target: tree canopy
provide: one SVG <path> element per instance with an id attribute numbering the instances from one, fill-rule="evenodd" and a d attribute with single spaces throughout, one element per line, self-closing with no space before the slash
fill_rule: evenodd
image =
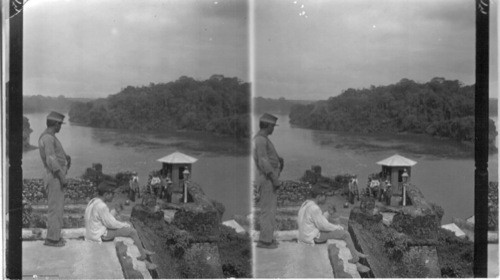
<path id="1" fill-rule="evenodd" d="M 212 132 L 218 134 L 240 137 L 248 137 L 250 133 L 250 84 L 243 82 L 237 78 L 228 78 L 221 75 L 214 75 L 206 80 L 200 81 L 184 76 L 173 82 L 157 84 L 152 83 L 148 86 L 135 87 L 129 86 L 123 89 L 118 93 L 105 98 L 89 102 L 77 102 L 72 105 L 69 113 L 70 121 L 94 127 L 130 129 L 137 130 L 158 131 L 176 129 L 181 129 Z"/>
<path id="2" fill-rule="evenodd" d="M 424 134 L 440 137 L 445 137 L 461 141 L 474 142 L 474 86 L 464 86 L 457 80 L 447 80 L 443 78 L 434 78 L 426 83 L 417 83 L 408 79 L 403 79 L 397 83 L 386 86 L 372 86 L 367 89 L 347 89 L 338 96 L 307 105 L 295 105 L 291 108 L 290 123 L 299 126 L 313 129 L 369 133 L 382 132 L 388 132 L 392 133 L 405 132 Z M 497 134 L 494 122 L 490 118 L 490 141 L 491 145 Z"/>
<path id="3" fill-rule="evenodd" d="M 64 113 L 68 112 L 72 103 L 80 101 L 89 101 L 92 99 L 84 98 L 67 98 L 62 95 L 57 96 L 59 97 L 54 97 L 38 95 L 34 95 L 30 96 L 23 96 L 23 113 L 43 113 L 54 110 L 59 112 Z"/>

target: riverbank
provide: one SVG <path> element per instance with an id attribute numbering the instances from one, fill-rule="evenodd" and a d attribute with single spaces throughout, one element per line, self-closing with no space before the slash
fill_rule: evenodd
<path id="1" fill-rule="evenodd" d="M 23 278 L 44 277 L 62 279 L 119 279 L 138 278 L 149 279 L 153 278 L 148 268 L 150 264 L 136 260 L 140 254 L 132 239 L 128 238 L 117 238 L 112 242 L 95 243 L 84 240 L 85 228 L 62 229 L 62 237 L 67 240 L 66 246 L 60 248 L 44 246 L 43 240 L 47 230 L 38 228 L 29 230 L 23 228 L 23 245 L 22 249 L 23 257 Z M 129 221 L 131 212 L 134 204 L 124 204 L 127 199 L 126 195 L 118 193 L 115 197 L 113 204 L 122 205 L 118 218 L 122 221 Z M 122 262 L 123 258 L 130 260 L 129 262 Z M 146 249 L 154 251 L 155 247 Z M 140 199 L 135 202 L 140 204 Z"/>

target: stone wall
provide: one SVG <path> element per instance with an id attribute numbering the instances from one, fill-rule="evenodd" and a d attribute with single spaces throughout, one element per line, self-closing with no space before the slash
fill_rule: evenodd
<path id="1" fill-rule="evenodd" d="M 225 208 L 223 204 L 212 199 L 205 195 L 200 185 L 189 181 L 188 186 L 188 203 L 171 203 L 161 199 L 143 197 L 143 202 L 142 206 L 134 208 L 132 215 L 132 220 L 140 235 L 142 240 L 152 246 L 153 250 L 160 252 L 152 256 L 153 262 L 159 266 L 157 273 L 160 278 L 204 278 L 227 278 L 232 277 L 251 278 L 251 242 L 248 234 L 239 234 L 233 229 L 222 225 L 221 220 Z M 208 255 L 198 254 L 199 249 L 211 253 Z"/>
<path id="2" fill-rule="evenodd" d="M 413 238 L 415 242 L 416 242 L 437 241 L 438 229 L 441 222 L 441 218 L 426 200 L 420 190 L 414 184 L 408 184 L 407 189 L 407 195 L 410 205 L 395 210 L 396 214 L 393 219 L 391 226 L 399 232 L 405 233 Z"/>
<path id="3" fill-rule="evenodd" d="M 158 266 L 157 271 L 159 278 L 223 278 L 223 274 L 217 245 L 218 235 L 212 236 L 213 231 L 211 226 L 205 237 L 200 230 L 193 232 L 178 228 L 175 223 L 169 223 L 165 222 L 162 211 L 153 212 L 148 208 L 142 205 L 138 205 L 133 208 L 131 220 L 139 235 L 145 247 L 149 249 L 154 250 L 157 254 L 150 256 L 153 262 Z M 192 215 L 175 215 L 173 220 L 184 219 L 189 217 L 194 218 L 199 223 L 202 219 L 195 213 L 193 213 L 188 210 L 183 210 L 184 213 L 192 213 Z M 206 228 L 203 223 L 197 225 L 203 228 Z M 176 223 L 184 226 L 187 222 Z M 201 255 L 200 252 L 206 252 Z"/>
<path id="4" fill-rule="evenodd" d="M 363 197 L 360 207 L 352 208 L 349 220 L 349 231 L 358 249 L 369 256 L 364 264 L 371 268 L 370 274 L 363 277 L 388 278 L 411 278 L 415 277 L 422 278 L 430 277 L 435 278 L 441 277 L 441 272 L 436 247 L 438 243 L 438 231 L 441 217 L 436 213 L 435 208 L 426 201 L 418 188 L 413 185 L 409 185 L 407 191 L 409 206 L 390 207 L 376 206 L 374 198 Z M 382 212 L 390 212 L 394 215 L 392 221 L 388 223 L 383 222 Z"/>

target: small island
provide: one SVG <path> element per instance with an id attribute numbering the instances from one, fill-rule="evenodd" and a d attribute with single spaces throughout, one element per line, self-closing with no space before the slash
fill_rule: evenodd
<path id="1" fill-rule="evenodd" d="M 208 80 L 200 81 L 184 76 L 173 82 L 154 84 L 138 87 L 128 86 L 116 94 L 89 102 L 74 102 L 69 111 L 69 120 L 74 123 L 92 127 L 136 130 L 141 131 L 161 131 L 184 130 L 200 131 L 239 138 L 250 137 L 250 84 L 243 82 L 236 77 L 230 78 L 219 75 L 212 75 Z"/>

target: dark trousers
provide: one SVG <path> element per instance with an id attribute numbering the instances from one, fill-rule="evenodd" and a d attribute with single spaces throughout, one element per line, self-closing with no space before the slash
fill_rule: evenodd
<path id="1" fill-rule="evenodd" d="M 64 196 L 64 193 L 59 179 L 54 177 L 52 174 L 49 174 L 47 179 L 48 201 L 47 228 L 47 239 L 53 241 L 59 241 L 61 237 L 61 232 L 63 225 Z"/>
<path id="2" fill-rule="evenodd" d="M 260 187 L 260 215 L 259 219 L 260 223 L 260 235 L 259 239 L 261 242 L 272 243 L 274 236 L 274 231 L 276 224 L 276 220 L 275 218 L 277 206 L 277 195 L 272 184 L 270 180 L 263 180 L 263 181 Z"/>

